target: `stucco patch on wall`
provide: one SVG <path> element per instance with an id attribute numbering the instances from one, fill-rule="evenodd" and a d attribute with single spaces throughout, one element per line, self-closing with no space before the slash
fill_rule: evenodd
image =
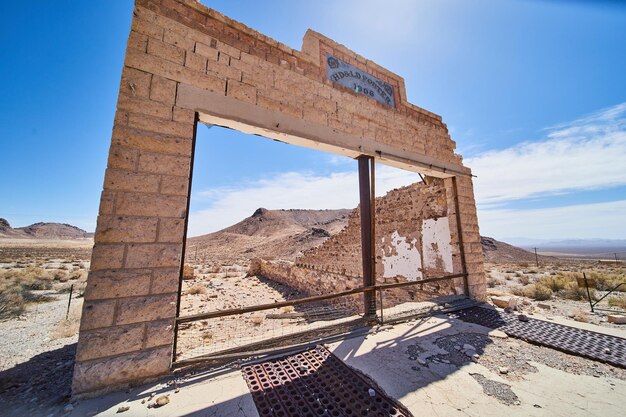
<path id="1" fill-rule="evenodd" d="M 398 276 L 402 276 L 411 281 L 415 281 L 423 277 L 421 270 L 422 265 L 421 256 L 417 247 L 417 239 L 413 238 L 412 240 L 402 236 L 397 231 L 393 231 L 389 244 L 383 236 L 382 240 L 384 249 L 383 264 L 384 272 L 383 277 L 388 278 L 392 278 Z"/>
<path id="2" fill-rule="evenodd" d="M 448 217 L 441 217 L 436 219 L 424 219 L 422 223 L 422 249 L 423 253 L 424 267 L 436 269 L 441 268 L 446 272 L 453 272 L 453 265 L 451 239 Z"/>

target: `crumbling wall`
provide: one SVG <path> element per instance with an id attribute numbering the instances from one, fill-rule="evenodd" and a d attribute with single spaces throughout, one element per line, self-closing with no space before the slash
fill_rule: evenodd
<path id="1" fill-rule="evenodd" d="M 448 206 L 453 200 L 447 196 L 444 180 L 429 178 L 427 183 L 417 183 L 391 191 L 383 197 L 376 198 L 376 271 L 377 281 L 382 283 L 416 281 L 426 278 L 443 276 L 462 272 L 459 243 L 455 219 L 451 223 Z M 324 242 L 321 246 L 310 249 L 293 263 L 256 260 L 250 273 L 257 273 L 312 295 L 328 294 L 348 290 L 362 286 L 362 271 L 360 221 L 360 212 L 357 207 L 349 216 L 348 224 L 341 232 Z M 415 289 L 393 291 L 396 302 L 415 299 Z M 462 293 L 461 279 L 456 279 L 452 285 L 438 284 L 437 289 L 446 292 Z"/>
<path id="2" fill-rule="evenodd" d="M 343 154 L 371 156 L 404 169 L 418 167 L 445 179 L 446 189 L 450 187 L 449 177 L 457 175 L 461 226 L 469 274 L 470 294 L 476 298 L 484 294 L 485 284 L 470 169 L 463 166 L 441 117 L 408 102 L 403 78 L 315 31 L 307 31 L 300 51 L 280 43 L 192 0 L 136 0 L 127 46 L 101 199 L 79 336 L 73 382 L 73 393 L 91 392 L 162 375 L 171 371 L 175 322 L 189 195 L 196 122 L 210 116 L 258 127 L 296 142 L 300 140 Z M 332 60 L 333 66 L 341 60 L 361 72 L 366 79 L 377 78 L 394 100 L 388 104 L 372 99 L 365 89 L 347 88 L 326 76 Z M 424 243 L 399 232 L 412 245 L 419 247 Z M 432 264 L 433 270 L 447 267 L 443 262 Z M 353 261 L 345 259 L 347 267 L 354 269 Z M 448 213 L 451 233 L 456 230 Z"/>
<path id="3" fill-rule="evenodd" d="M 421 182 L 390 191 L 383 197 L 376 198 L 375 204 L 376 236 L 376 275 L 381 282 L 400 279 L 413 280 L 461 272 L 460 254 L 457 234 L 451 232 L 455 229 L 450 225 L 448 202 L 444 180 L 429 178 L 429 185 Z M 306 252 L 295 261 L 297 265 L 324 271 L 329 271 L 352 276 L 362 276 L 360 222 L 360 212 L 356 208 L 349 217 L 348 225 L 344 230 L 321 245 Z"/>

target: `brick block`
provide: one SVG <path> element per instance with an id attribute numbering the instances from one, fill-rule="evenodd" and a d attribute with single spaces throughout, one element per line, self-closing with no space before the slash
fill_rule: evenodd
<path id="1" fill-rule="evenodd" d="M 131 30 L 155 39 L 159 40 L 163 39 L 164 29 L 156 24 L 148 21 L 137 19 L 133 19 L 131 26 Z"/>
<path id="2" fill-rule="evenodd" d="M 129 244 L 126 257 L 125 266 L 127 268 L 171 267 L 175 267 L 180 266 L 182 249 L 182 243 L 166 243 L 141 244 Z"/>
<path id="3" fill-rule="evenodd" d="M 248 103 L 256 104 L 256 88 L 252 86 L 233 80 L 229 80 L 227 84 L 227 96 L 229 96 Z"/>
<path id="4" fill-rule="evenodd" d="M 191 161 L 190 157 L 170 155 L 155 153 L 140 153 L 138 165 L 138 170 L 142 172 L 165 174 L 176 176 L 180 176 L 188 178 L 190 174 Z"/>
<path id="5" fill-rule="evenodd" d="M 114 208 L 114 202 L 116 193 L 112 191 L 108 190 L 102 190 L 101 197 L 99 209 L 99 215 L 108 214 L 113 214 Z"/>
<path id="6" fill-rule="evenodd" d="M 148 54 L 156 56 L 172 62 L 179 65 L 183 65 L 185 60 L 185 50 L 173 45 L 151 38 L 148 42 L 148 46 L 147 50 Z"/>
<path id="7" fill-rule="evenodd" d="M 177 31 L 170 29 L 165 29 L 163 38 L 164 42 L 169 44 L 174 45 L 187 51 L 193 51 L 195 45 L 195 41 L 189 37 L 184 35 Z"/>
<path id="8" fill-rule="evenodd" d="M 137 49 L 143 52 L 147 51 L 148 36 L 144 34 L 135 31 L 131 31 L 127 43 L 127 48 Z"/>
<path id="9" fill-rule="evenodd" d="M 160 119 L 143 115 L 135 114 L 129 114 L 128 124 L 130 127 L 150 132 L 186 138 L 193 138 L 194 125 L 192 124 L 182 123 Z"/>
<path id="10" fill-rule="evenodd" d="M 158 57 L 140 52 L 136 50 L 128 50 L 126 57 L 125 64 L 130 67 L 162 76 L 169 79 L 193 85 L 210 91 L 221 92 L 225 92 L 225 80 L 210 74 L 203 74 L 185 67 Z"/>
<path id="11" fill-rule="evenodd" d="M 162 175 L 160 194 L 172 195 L 187 196 L 189 183 L 189 179 L 187 177 Z"/>
<path id="12" fill-rule="evenodd" d="M 151 294 L 173 293 L 178 291 L 179 283 L 180 279 L 180 265 L 175 268 L 167 268 L 155 269 L 153 273 L 152 283 L 151 290 Z"/>
<path id="13" fill-rule="evenodd" d="M 138 149 L 165 154 L 180 155 L 191 155 L 192 143 L 192 139 L 166 135 L 132 129 L 116 126 L 113 131 L 112 140 L 112 144 L 135 149 Z"/>
<path id="14" fill-rule="evenodd" d="M 146 98 L 149 96 L 150 86 L 152 75 L 146 72 L 124 66 L 120 86 L 120 94 L 128 95 L 134 97 Z"/>
<path id="15" fill-rule="evenodd" d="M 195 112 L 192 110 L 182 108 L 178 107 L 173 107 L 173 120 L 177 122 L 187 123 L 191 123 L 191 124 L 195 123 Z"/>
<path id="16" fill-rule="evenodd" d="M 185 223 L 184 219 L 176 218 L 161 218 L 159 221 L 159 225 L 158 242 L 165 242 L 178 243 L 183 241 L 185 229 Z"/>
<path id="17" fill-rule="evenodd" d="M 124 243 L 147 242 L 156 242 L 158 218 L 153 217 L 145 217 L 100 216 L 98 222 L 97 233 L 99 237 L 99 242 L 108 243 Z"/>
<path id="18" fill-rule="evenodd" d="M 151 348 L 159 346 L 170 346 L 173 344 L 174 334 L 174 320 L 163 320 L 161 321 L 151 322 L 147 324 L 146 335 L 146 348 Z"/>
<path id="19" fill-rule="evenodd" d="M 83 307 L 80 328 L 81 331 L 107 327 L 113 325 L 116 302 L 115 300 L 107 300 L 105 301 L 85 301 Z"/>
<path id="20" fill-rule="evenodd" d="M 170 368 L 172 348 L 170 346 L 133 353 L 116 357 L 82 362 L 77 362 L 74 367 L 74 372 L 72 389 L 75 394 L 84 393 L 105 388 L 110 389 L 120 384 L 127 384 L 131 382 L 136 382 L 168 373 Z"/>
<path id="21" fill-rule="evenodd" d="M 195 53 L 205 57 L 209 60 L 216 61 L 218 60 L 219 51 L 216 49 L 199 42 L 196 42 L 195 47 Z"/>
<path id="22" fill-rule="evenodd" d="M 209 60 L 207 62 L 207 72 L 215 75 L 221 78 L 225 78 L 230 80 L 234 80 L 241 81 L 242 76 L 242 72 L 236 68 L 227 65 L 222 62 Z"/>
<path id="23" fill-rule="evenodd" d="M 104 244 L 100 243 L 98 234 L 95 235 L 95 244 L 92 253 L 90 268 L 91 272 L 102 269 L 114 269 L 122 267 L 125 246 L 121 244 Z"/>
<path id="24" fill-rule="evenodd" d="M 144 330 L 144 324 L 126 326 L 112 327 L 101 329 L 81 332 L 78 343 L 76 359 L 82 361 L 106 357 L 140 350 L 143 344 Z"/>
<path id="25" fill-rule="evenodd" d="M 126 298 L 119 301 L 116 324 L 118 325 L 175 318 L 177 294 L 163 294 L 160 295 Z"/>
<path id="26" fill-rule="evenodd" d="M 104 189 L 127 191 L 150 193 L 154 193 L 158 192 L 160 180 L 160 176 L 156 175 L 139 173 L 126 170 L 114 169 L 110 168 L 106 170 L 104 184 Z"/>
<path id="27" fill-rule="evenodd" d="M 147 295 L 149 295 L 152 276 L 152 270 L 148 269 L 142 270 L 109 270 L 95 271 L 90 274 L 85 291 L 84 297 L 86 301 L 113 298 Z"/>
<path id="28" fill-rule="evenodd" d="M 154 75 L 152 79 L 150 90 L 150 99 L 159 102 L 169 105 L 171 111 L 171 105 L 174 104 L 176 96 L 176 82 L 157 75 Z"/>
<path id="29" fill-rule="evenodd" d="M 191 52 L 187 52 L 184 65 L 192 70 L 204 73 L 206 72 L 207 64 L 207 58 L 199 54 Z"/>
<path id="30" fill-rule="evenodd" d="M 181 196 L 170 196 L 133 193 L 120 193 L 117 198 L 115 214 L 120 215 L 155 217 L 184 217 L 186 210 L 187 197 Z M 116 268 L 113 265 L 106 268 Z M 93 268 L 93 260 L 92 262 L 92 270 Z"/>
<path id="31" fill-rule="evenodd" d="M 131 149 L 114 145 L 110 147 L 109 153 L 107 167 L 115 169 L 132 170 L 135 168 L 138 158 L 138 153 L 136 149 Z"/>

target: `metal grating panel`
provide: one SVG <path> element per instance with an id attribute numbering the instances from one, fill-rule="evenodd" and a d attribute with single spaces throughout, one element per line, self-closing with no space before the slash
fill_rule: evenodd
<path id="1" fill-rule="evenodd" d="M 354 416 L 409 417 L 413 416 L 404 408 L 383 394 L 379 388 L 370 383 L 322 346 L 318 346 L 312 349 L 278 359 L 243 367 L 242 372 L 250 390 L 260 416 L 265 417 L 306 417 L 329 416 L 335 417 Z"/>
<path id="2" fill-rule="evenodd" d="M 556 349 L 568 353 L 585 357 L 607 363 L 619 367 L 626 368 L 626 339 L 530 318 L 525 322 L 520 321 L 515 314 L 502 312 L 496 310 L 479 307 L 474 307 L 450 313 L 450 317 L 492 328 L 501 330 L 510 336 L 522 339 L 528 342 Z"/>

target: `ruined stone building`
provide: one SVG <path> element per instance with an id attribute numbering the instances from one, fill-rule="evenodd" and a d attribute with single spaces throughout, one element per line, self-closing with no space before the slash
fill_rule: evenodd
<path id="1" fill-rule="evenodd" d="M 192 0 L 136 0 L 127 46 L 113 127 L 79 335 L 73 385 L 74 394 L 92 392 L 156 377 L 172 372 L 183 255 L 187 224 L 196 127 L 199 122 L 223 126 L 293 144 L 418 172 L 437 179 L 427 186 L 418 185 L 396 201 L 392 192 L 377 208 L 378 277 L 386 278 L 404 270 L 407 279 L 420 279 L 415 267 L 421 264 L 421 272 L 462 271 L 467 295 L 478 299 L 484 295 L 485 284 L 471 173 L 454 151 L 455 145 L 442 118 L 407 101 L 404 79 L 340 44 L 312 30 L 306 31 L 300 51 L 289 47 Z M 351 229 L 321 248 L 309 252 L 298 262 L 308 268 L 332 270 L 337 267 L 325 254 L 341 259 L 347 274 L 359 275 L 358 261 L 350 247 L 360 240 Z M 408 205 L 404 216 L 386 219 L 385 212 L 396 204 Z M 439 239 L 449 231 L 450 239 Z"/>

